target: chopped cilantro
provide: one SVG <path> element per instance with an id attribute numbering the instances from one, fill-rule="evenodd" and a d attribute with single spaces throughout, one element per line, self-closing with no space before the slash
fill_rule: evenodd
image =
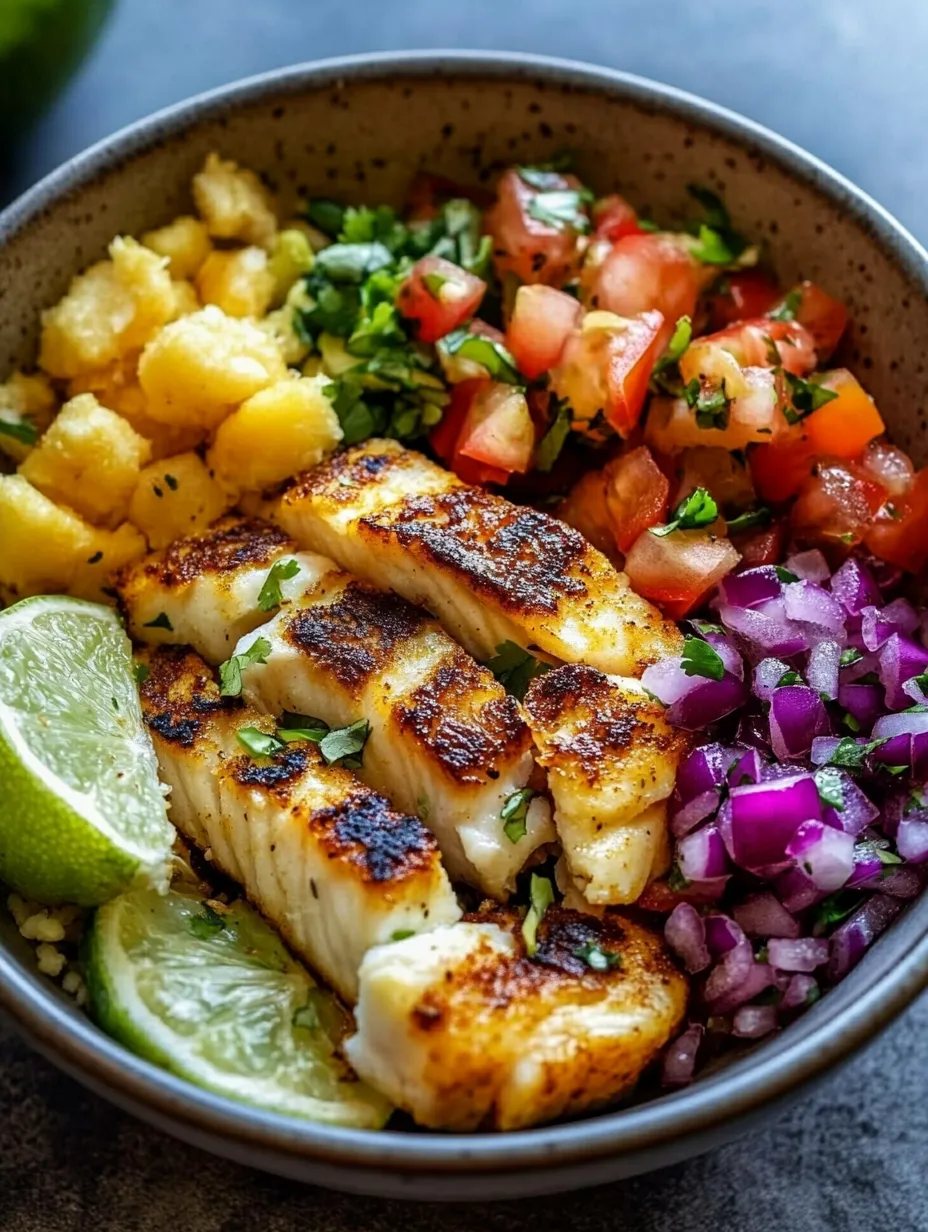
<path id="1" fill-rule="evenodd" d="M 362 397 L 363 390 L 356 378 L 347 375 L 323 387 L 323 392 L 331 402 L 343 432 L 343 442 L 346 446 L 358 443 L 382 431 L 386 425 L 386 414 L 381 408 L 370 406 Z"/>
<path id="2" fill-rule="evenodd" d="M 886 743 L 887 738 L 873 740 L 861 745 L 848 736 L 840 740 L 826 765 L 840 767 L 852 772 L 863 768 L 865 758 L 876 749 Z"/>
<path id="3" fill-rule="evenodd" d="M 346 211 L 345 207 L 334 201 L 326 199 L 314 199 L 307 202 L 305 208 L 305 216 L 310 223 L 331 238 L 337 237 L 341 232 Z"/>
<path id="4" fill-rule="evenodd" d="M 851 890 L 839 890 L 821 901 L 814 910 L 812 921 L 812 933 L 817 936 L 825 932 L 851 915 L 864 900 L 864 894 Z"/>
<path id="5" fill-rule="evenodd" d="M 161 612 L 153 620 L 144 623 L 142 627 L 147 628 L 156 628 L 163 629 L 167 631 L 173 632 L 173 626 L 169 617 L 166 612 Z"/>
<path id="6" fill-rule="evenodd" d="M 277 736 L 264 732 L 253 726 L 246 726 L 239 729 L 236 733 L 237 741 L 254 757 L 270 757 L 279 752 L 286 746 Z"/>
<path id="7" fill-rule="evenodd" d="M 393 255 L 383 243 L 375 241 L 358 243 L 335 243 L 321 250 L 316 256 L 311 278 L 323 275 L 335 284 L 348 284 L 359 285 L 371 274 L 393 263 Z"/>
<path id="8" fill-rule="evenodd" d="M 219 667 L 221 696 L 226 697 L 240 696 L 242 691 L 242 671 L 252 664 L 264 664 L 271 652 L 271 644 L 265 637 L 258 637 L 246 651 L 233 656 Z"/>
<path id="9" fill-rule="evenodd" d="M 678 367 L 678 362 L 689 345 L 692 337 L 692 319 L 685 315 L 677 319 L 674 331 L 666 350 L 656 363 L 652 372 L 651 381 L 656 388 L 673 396 L 681 396 L 681 385 Z"/>
<path id="10" fill-rule="evenodd" d="M 590 219 L 584 207 L 592 201 L 594 195 L 585 189 L 573 189 L 556 188 L 538 192 L 528 201 L 528 215 L 547 226 L 560 230 L 569 228 L 580 234 L 586 234 L 591 228 Z"/>
<path id="11" fill-rule="evenodd" d="M 0 435 L 5 435 L 28 447 L 36 444 L 38 439 L 38 432 L 36 426 L 30 421 L 26 419 L 7 419 L 0 416 Z"/>
<path id="12" fill-rule="evenodd" d="M 272 566 L 258 596 L 258 606 L 260 611 L 269 612 L 281 605 L 283 600 L 281 589 L 281 582 L 292 578 L 299 573 L 299 563 L 294 559 L 276 561 Z"/>
<path id="13" fill-rule="evenodd" d="M 341 765 L 347 768 L 356 769 L 362 765 L 363 750 L 370 734 L 370 723 L 364 718 L 346 727 L 330 731 L 319 742 L 319 749 L 327 765 Z"/>
<path id="14" fill-rule="evenodd" d="M 800 581 L 799 575 L 782 566 L 776 565 L 774 568 L 777 578 L 781 583 L 788 584 Z"/>
<path id="15" fill-rule="evenodd" d="M 808 381 L 784 370 L 783 375 L 790 393 L 790 404 L 784 408 L 784 415 L 790 424 L 798 423 L 807 416 L 838 397 L 837 393 L 812 380 Z"/>
<path id="16" fill-rule="evenodd" d="M 727 520 L 727 527 L 729 531 L 742 531 L 757 527 L 765 527 L 771 522 L 773 514 L 767 506 L 760 506 L 754 509 Z"/>
<path id="17" fill-rule="evenodd" d="M 188 929 L 193 936 L 200 940 L 210 940 L 226 927 L 222 917 L 212 906 L 205 902 L 201 913 L 190 918 L 188 922 Z"/>
<path id="18" fill-rule="evenodd" d="M 704 224 L 700 224 L 698 235 L 698 244 L 693 250 L 693 256 L 703 264 L 726 266 L 732 264 L 737 258 L 737 253 L 729 246 L 723 234 Z"/>
<path id="19" fill-rule="evenodd" d="M 572 420 L 572 412 L 568 403 L 562 399 L 555 399 L 556 413 L 555 417 L 537 446 L 535 460 L 535 469 L 542 473 L 550 473 L 565 444 L 570 432 Z"/>
<path id="20" fill-rule="evenodd" d="M 723 429 L 727 427 L 729 419 L 731 399 L 728 397 L 723 383 L 721 387 L 703 386 L 699 379 L 695 377 L 683 388 L 683 395 L 689 407 L 695 411 L 695 419 L 698 427 L 705 429 Z"/>
<path id="21" fill-rule="evenodd" d="M 481 365 L 486 369 L 491 379 L 512 384 L 522 384 L 523 380 L 517 368 L 515 359 L 503 344 L 485 336 L 471 332 L 467 327 L 461 327 L 452 331 L 441 340 L 440 348 L 447 356 L 458 355 Z"/>
<path id="22" fill-rule="evenodd" d="M 840 774 L 837 768 L 827 764 L 815 771 L 814 778 L 821 803 L 838 811 L 843 811 L 844 805 L 844 785 Z"/>
<path id="23" fill-rule="evenodd" d="M 674 892 L 679 892 L 686 889 L 690 883 L 683 875 L 678 863 L 675 860 L 668 875 L 667 882 L 668 889 Z"/>
<path id="24" fill-rule="evenodd" d="M 658 537 L 663 537 L 679 529 L 686 530 L 699 529 L 712 524 L 718 517 L 718 508 L 716 502 L 706 488 L 698 487 L 678 505 L 670 522 L 662 525 L 649 528 L 651 533 Z"/>
<path id="25" fill-rule="evenodd" d="M 874 853 L 883 865 L 894 865 L 903 863 L 902 857 L 897 854 L 892 852 L 885 848 L 874 846 Z"/>
<path id="26" fill-rule="evenodd" d="M 402 941 L 416 935 L 414 929 L 397 929 L 392 933 L 390 938 L 391 942 L 397 942 Z"/>
<path id="27" fill-rule="evenodd" d="M 527 834 L 527 813 L 529 805 L 536 794 L 531 788 L 523 788 L 514 792 L 507 797 L 500 812 L 500 817 L 504 824 L 503 831 L 509 842 L 516 843 Z"/>
<path id="28" fill-rule="evenodd" d="M 791 685 L 801 685 L 803 682 L 801 675 L 794 670 L 790 669 L 783 673 L 777 682 L 776 688 Z"/>
<path id="29" fill-rule="evenodd" d="M 692 183 L 688 188 L 689 193 L 703 209 L 705 217 L 698 227 L 697 234 L 699 242 L 693 254 L 704 263 L 714 265 L 732 264 L 744 251 L 747 245 L 743 237 L 733 228 L 728 210 L 719 196 L 708 187 Z"/>
<path id="30" fill-rule="evenodd" d="M 921 690 L 922 694 L 928 696 L 928 672 L 925 672 L 910 678 L 910 682 L 913 683 Z"/>
<path id="31" fill-rule="evenodd" d="M 150 676 L 150 669 L 147 664 L 141 663 L 135 663 L 133 666 L 133 675 L 137 685 L 143 684 Z"/>
<path id="32" fill-rule="evenodd" d="M 697 676 L 718 681 L 722 680 L 725 672 L 723 661 L 715 649 L 708 643 L 698 638 L 685 638 L 681 666 L 685 675 L 690 677 Z"/>
<path id="33" fill-rule="evenodd" d="M 331 730 L 328 724 L 323 720 L 313 716 L 304 715 L 287 712 L 283 716 L 277 732 L 278 738 L 286 742 L 305 740 L 318 744 Z"/>
<path id="34" fill-rule="evenodd" d="M 850 666 L 860 661 L 863 657 L 862 652 L 856 648 L 850 647 L 842 651 L 839 662 L 839 667 L 845 667 Z"/>
<path id="35" fill-rule="evenodd" d="M 554 891 L 549 879 L 532 872 L 530 886 L 530 906 L 522 926 L 522 933 L 527 955 L 532 958 L 537 953 L 537 930 L 548 908 L 554 901 Z"/>
<path id="36" fill-rule="evenodd" d="M 621 965 L 621 955 L 613 952 L 603 950 L 596 943 L 588 943 L 574 950 L 574 956 L 583 960 L 592 970 L 603 972 Z"/>
<path id="37" fill-rule="evenodd" d="M 791 322 L 795 320 L 802 304 L 803 296 L 803 291 L 801 287 L 795 287 L 784 298 L 769 314 L 770 319 L 785 322 Z"/>
<path id="38" fill-rule="evenodd" d="M 507 691 L 518 699 L 522 700 L 531 681 L 551 670 L 550 665 L 540 661 L 511 641 L 507 641 L 496 647 L 496 654 L 486 665 Z"/>

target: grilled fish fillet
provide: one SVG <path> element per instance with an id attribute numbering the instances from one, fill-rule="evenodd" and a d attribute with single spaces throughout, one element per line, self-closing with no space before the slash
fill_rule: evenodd
<path id="1" fill-rule="evenodd" d="M 144 656 L 150 673 L 140 689 L 144 716 L 157 753 L 162 780 L 171 788 L 170 817 L 182 834 L 203 851 L 222 871 L 242 885 L 250 899 L 279 930 L 291 947 L 349 1003 L 356 999 L 358 969 L 366 951 L 402 933 L 423 931 L 456 921 L 461 913 L 441 861 L 435 839 L 417 817 L 402 814 L 345 770 L 326 766 L 314 744 L 296 741 L 269 758 L 252 758 L 236 736 L 244 726 L 274 733 L 273 721 L 236 701 L 222 698 L 206 663 L 186 649 L 162 647 Z"/>
<path id="2" fill-rule="evenodd" d="M 464 1131 L 478 1128 L 515 1129 L 604 1105 L 629 1091 L 681 1022 L 686 1007 L 687 981 L 673 966 L 658 935 L 609 911 L 602 919 L 552 906 L 541 921 L 537 955 L 526 958 L 515 912 L 500 911 L 490 919 L 465 922 L 367 952 L 361 967 L 356 1034 L 345 1043 L 346 1056 L 359 1075 L 425 1126 Z M 582 956 L 592 948 L 619 956 L 618 965 L 594 971 Z"/>
<path id="3" fill-rule="evenodd" d="M 628 579 L 574 529 L 544 513 L 514 505 L 500 496 L 464 484 L 420 454 L 389 440 L 368 440 L 308 471 L 262 506 L 303 548 L 324 553 L 358 576 L 383 589 L 391 589 L 436 614 L 448 632 L 479 660 L 489 660 L 506 640 L 552 662 L 584 662 L 615 674 L 636 675 L 647 665 L 679 651 L 680 636 L 674 625 L 631 590 Z"/>
<path id="4" fill-rule="evenodd" d="M 144 641 L 187 641 L 213 663 L 246 651 L 259 636 L 271 643 L 270 657 L 244 671 L 244 694 L 251 703 L 274 716 L 286 711 L 317 716 L 336 729 L 366 717 L 372 727 L 359 774 L 366 783 L 385 794 L 403 812 L 419 814 L 437 836 L 451 877 L 468 881 L 495 898 L 504 898 L 530 854 L 539 846 L 556 838 L 547 801 L 538 796 L 529 806 L 525 835 L 514 843 L 506 836 L 501 815 L 506 799 L 527 786 L 534 769 L 531 738 L 520 707 L 487 670 L 477 665 L 426 613 L 403 600 L 353 580 L 324 558 L 302 554 L 278 527 L 255 520 L 227 517 L 203 534 L 178 542 L 125 570 L 117 583 L 133 636 Z M 258 609 L 258 594 L 274 562 L 298 561 L 299 574 L 280 583 L 284 604 L 276 616 Z M 228 629 L 252 631 L 237 643 L 226 643 Z"/>
<path id="5" fill-rule="evenodd" d="M 588 666 L 566 665 L 533 680 L 526 695 L 525 708 L 536 746 L 539 764 L 547 770 L 549 790 L 554 801 L 555 822 L 570 872 L 589 904 L 628 904 L 637 900 L 648 882 L 666 869 L 669 853 L 665 802 L 673 790 L 677 767 L 688 747 L 690 738 L 667 722 L 661 705 L 651 700 L 637 681 L 608 676 Z"/>

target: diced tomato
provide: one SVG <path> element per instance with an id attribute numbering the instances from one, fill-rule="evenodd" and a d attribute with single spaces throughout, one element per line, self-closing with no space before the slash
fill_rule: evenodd
<path id="1" fill-rule="evenodd" d="M 501 275 L 511 271 L 523 283 L 543 283 L 553 286 L 562 286 L 577 269 L 580 253 L 578 242 L 580 232 L 567 224 L 554 225 L 541 220 L 531 206 L 541 190 L 526 182 L 515 168 L 509 168 L 499 179 L 496 202 L 484 216 L 484 227 L 493 239 L 493 259 L 497 270 Z M 574 177 L 548 173 L 544 191 L 577 190 L 580 182 Z"/>
<path id="2" fill-rule="evenodd" d="M 813 473 L 806 479 L 792 508 L 790 518 L 794 535 L 800 542 L 827 547 L 850 548 L 862 540 L 867 529 L 886 499 L 885 489 L 874 481 L 863 468 L 850 461 L 826 458 L 817 460 Z"/>
<path id="3" fill-rule="evenodd" d="M 837 345 L 846 328 L 848 320 L 847 310 L 841 302 L 834 299 L 812 282 L 804 281 L 793 291 L 802 293 L 795 316 L 797 321 L 807 329 L 814 339 L 816 349 L 821 360 L 827 359 Z"/>
<path id="4" fill-rule="evenodd" d="M 713 496 L 720 508 L 727 512 L 740 512 L 750 508 L 755 502 L 755 493 L 750 473 L 742 457 L 724 448 L 698 446 L 685 450 L 676 460 L 677 484 L 673 497 L 674 506 L 698 488 L 705 488 Z"/>
<path id="5" fill-rule="evenodd" d="M 645 233 L 625 236 L 617 242 L 601 264 L 584 271 L 581 282 L 586 301 L 591 308 L 605 310 L 629 319 L 650 310 L 660 311 L 664 320 L 658 343 L 658 353 L 664 350 L 671 337 L 677 319 L 684 315 L 693 316 L 700 287 L 700 266 L 684 246 L 670 235 Z"/>
<path id="6" fill-rule="evenodd" d="M 614 242 L 628 235 L 641 233 L 635 209 L 624 198 L 617 194 L 612 194 L 596 201 L 592 209 L 595 239 L 604 239 Z"/>
<path id="7" fill-rule="evenodd" d="M 550 286 L 536 284 L 520 286 L 516 294 L 513 311 L 506 333 L 506 343 L 520 371 L 532 381 L 554 366 L 560 357 L 570 332 L 577 326 L 583 310 L 575 298 Z"/>
<path id="8" fill-rule="evenodd" d="M 663 915 L 669 914 L 679 903 L 689 903 L 695 905 L 718 903 L 719 894 L 712 888 L 695 883 L 682 887 L 678 890 L 672 890 L 666 879 L 660 878 L 648 884 L 634 905 L 638 909 L 650 912 L 657 912 Z"/>
<path id="9" fill-rule="evenodd" d="M 757 368 L 740 369 L 732 358 L 727 356 L 733 367 L 732 380 L 725 380 L 725 390 L 732 399 L 720 426 L 703 425 L 698 418 L 698 409 L 690 407 L 685 399 L 653 398 L 650 405 L 645 430 L 645 442 L 658 453 L 672 456 L 692 446 L 711 446 L 729 449 L 744 449 L 749 443 L 770 441 L 782 430 L 785 423 L 779 402 L 774 374 L 768 370 Z"/>
<path id="10" fill-rule="evenodd" d="M 681 619 L 694 609 L 715 584 L 738 564 L 739 554 L 728 539 L 710 529 L 702 530 L 676 530 L 664 536 L 658 536 L 646 531 L 637 538 L 626 556 L 625 568 L 635 592 L 658 603 L 666 614 L 675 619 Z"/>
<path id="11" fill-rule="evenodd" d="M 660 312 L 646 312 L 634 319 L 623 319 L 611 313 L 596 311 L 585 315 L 579 327 L 568 337 L 560 361 L 550 372 L 550 385 L 555 394 L 568 402 L 574 413 L 575 427 L 581 431 L 594 424 L 601 412 L 620 436 L 627 437 L 639 420 L 647 393 L 649 379 L 660 350 L 660 338 L 663 321 Z"/>
<path id="12" fill-rule="evenodd" d="M 669 500 L 669 481 L 657 465 L 647 446 L 641 446 L 611 461 L 604 469 L 606 505 L 616 544 L 621 552 L 627 553 L 639 535 L 649 527 L 665 521 Z"/>
<path id="13" fill-rule="evenodd" d="M 535 443 L 535 431 L 524 392 L 514 386 L 498 382 L 491 382 L 477 391 L 470 404 L 456 443 L 455 462 L 462 457 L 509 474 L 514 472 L 525 473 L 530 466 Z"/>
<path id="14" fill-rule="evenodd" d="M 913 573 L 919 572 L 928 561 L 928 468 L 924 468 L 915 475 L 907 491 L 902 497 L 890 500 L 880 511 L 874 523 L 865 534 L 866 546 L 878 557 Z"/>
<path id="15" fill-rule="evenodd" d="M 818 362 L 812 337 L 802 326 L 794 322 L 773 321 L 760 318 L 735 324 L 721 331 L 695 339 L 681 357 L 680 366 L 681 376 L 685 382 L 704 375 L 714 376 L 719 364 L 718 350 L 726 351 L 742 368 L 751 366 L 765 368 L 778 366 L 796 375 L 804 376 L 813 371 Z"/>
<path id="16" fill-rule="evenodd" d="M 720 287 L 712 291 L 706 299 L 710 330 L 717 331 L 737 322 L 763 316 L 780 298 L 779 286 L 773 277 L 760 269 L 749 269 L 726 274 Z"/>
<path id="17" fill-rule="evenodd" d="M 419 322 L 418 335 L 422 342 L 434 343 L 472 316 L 483 298 L 487 285 L 484 281 L 444 258 L 429 255 L 423 258 L 414 265 L 397 296 L 397 307 L 404 316 Z"/>
<path id="18" fill-rule="evenodd" d="M 768 502 L 777 503 L 787 500 L 796 494 L 809 476 L 813 467 L 815 454 L 801 425 L 797 425 L 769 444 L 758 444 L 749 453 L 749 463 L 752 479 L 758 495 Z"/>
<path id="19" fill-rule="evenodd" d="M 872 400 L 852 374 L 845 369 L 838 369 L 824 375 L 821 385 L 839 395 L 805 418 L 802 425 L 815 454 L 844 458 L 856 458 L 862 453 L 871 440 L 885 432 L 885 426 L 879 413 Z"/>
<path id="20" fill-rule="evenodd" d="M 453 199 L 466 198 L 481 208 L 486 208 L 492 201 L 492 195 L 484 188 L 464 187 L 450 178 L 420 171 L 414 178 L 408 192 L 406 218 L 410 221 L 422 221 L 432 219 L 444 203 Z"/>
<path id="21" fill-rule="evenodd" d="M 479 392 L 491 383 L 486 379 L 474 379 L 455 384 L 451 390 L 451 400 L 443 415 L 442 419 L 430 433 L 430 443 L 438 457 L 448 463 L 452 462 L 460 433 L 472 402 Z"/>
<path id="22" fill-rule="evenodd" d="M 455 456 L 452 468 L 457 477 L 466 483 L 475 486 L 484 486 L 490 484 L 502 486 L 506 484 L 510 476 L 510 472 L 500 468 L 480 463 L 459 454 Z"/>
<path id="23" fill-rule="evenodd" d="M 780 564 L 784 558 L 787 546 L 788 534 L 787 523 L 783 520 L 777 520 L 766 528 L 739 533 L 730 533 L 733 544 L 741 554 L 743 565 L 750 568 L 766 565 Z"/>
<path id="24" fill-rule="evenodd" d="M 882 440 L 874 440 L 869 445 L 860 458 L 860 464 L 887 492 L 890 498 L 896 498 L 906 495 L 912 483 L 915 475 L 915 469 L 911 459 L 905 451 Z"/>
<path id="25" fill-rule="evenodd" d="M 616 545 L 612 522 L 609 516 L 606 500 L 605 477 L 603 470 L 594 470 L 583 475 L 556 509 L 556 516 L 580 532 L 588 542 L 601 551 L 617 564 L 620 558 Z"/>

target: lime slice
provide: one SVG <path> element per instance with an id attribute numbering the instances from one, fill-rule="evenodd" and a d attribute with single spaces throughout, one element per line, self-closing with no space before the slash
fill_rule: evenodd
<path id="1" fill-rule="evenodd" d="M 335 1050 L 347 1021 L 333 995 L 317 987 L 262 918 L 242 900 L 220 914 L 193 893 L 135 891 L 115 899 L 96 911 L 85 944 L 85 972 L 92 1013 L 103 1029 L 136 1053 L 194 1083 L 234 1099 L 298 1117 L 355 1127 L 380 1128 L 390 1114 L 388 1102 L 357 1079 Z"/>
<path id="2" fill-rule="evenodd" d="M 143 724 L 132 665 L 130 644 L 115 613 L 107 607 L 63 597 L 25 599 L 0 614 L 0 878 L 25 896 L 46 904 L 69 902 L 92 907 L 138 883 L 166 889 L 174 830 L 168 821 L 154 753 Z"/>

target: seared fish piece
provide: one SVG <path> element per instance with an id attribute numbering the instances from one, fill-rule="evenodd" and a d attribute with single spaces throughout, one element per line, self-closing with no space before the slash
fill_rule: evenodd
<path id="1" fill-rule="evenodd" d="M 487 669 L 478 665 L 423 610 L 339 573 L 331 573 L 266 626 L 242 639 L 236 653 L 244 653 L 259 636 L 271 644 L 266 661 L 252 664 L 243 671 L 243 694 L 253 704 L 274 715 L 285 710 L 322 717 L 332 727 L 344 727 L 363 717 L 371 724 L 359 775 L 404 811 L 418 813 L 436 834 L 451 878 L 466 880 L 500 900 L 514 887 L 515 877 L 535 848 L 556 838 L 547 800 L 537 796 L 528 806 L 525 835 L 513 841 L 506 834 L 502 814 L 507 800 L 526 787 L 534 769 L 531 737 L 518 702 L 507 694 Z"/>
<path id="2" fill-rule="evenodd" d="M 689 737 L 666 721 L 662 706 L 650 699 L 638 681 L 608 676 L 591 667 L 569 664 L 535 679 L 527 691 L 525 707 L 541 766 L 546 767 L 557 829 L 571 875 L 589 904 L 627 904 L 635 902 L 649 881 L 666 869 L 669 853 L 665 802 L 673 790 L 678 765 L 689 746 Z"/>
<path id="3" fill-rule="evenodd" d="M 188 642 L 214 664 L 244 651 L 260 636 L 272 645 L 267 661 L 244 671 L 244 694 L 251 703 L 276 716 L 285 711 L 318 716 L 335 729 L 366 718 L 372 727 L 359 774 L 369 785 L 387 795 L 402 812 L 419 813 L 438 838 L 450 874 L 500 899 L 512 888 L 516 875 L 535 848 L 556 838 L 548 802 L 537 796 L 528 807 L 525 836 L 511 842 L 501 815 L 506 801 L 527 786 L 534 768 L 531 738 L 520 707 L 485 667 L 480 667 L 421 609 L 352 579 L 325 558 L 302 554 L 278 526 L 250 519 L 224 518 L 206 533 L 182 541 L 129 567 L 119 576 L 118 589 L 135 638 L 146 641 Z M 298 575 L 280 582 L 283 603 L 277 615 L 259 610 L 258 595 L 274 563 L 298 562 Z M 252 631 L 238 642 L 227 642 L 228 630 Z"/>
<path id="4" fill-rule="evenodd" d="M 659 935 L 610 911 L 601 919 L 553 906 L 540 922 L 535 959 L 526 957 L 516 912 L 502 912 L 368 951 L 361 966 L 356 1034 L 346 1041 L 345 1053 L 358 1074 L 426 1127 L 465 1131 L 479 1128 L 516 1129 L 602 1106 L 628 1092 L 681 1022 L 686 1008 L 687 982 L 670 961 Z M 594 969 L 583 955 L 591 955 L 605 969 Z"/>
<path id="5" fill-rule="evenodd" d="M 336 567 L 330 559 L 297 551 L 294 542 L 279 528 L 267 522 L 230 515 L 219 520 L 204 533 L 177 540 L 168 547 L 126 567 L 118 577 L 118 591 L 128 618 L 128 631 L 135 640 L 156 644 L 190 644 L 213 665 L 229 658 L 238 639 L 270 618 L 270 613 L 260 611 L 258 598 L 273 563 L 284 559 L 297 561 L 298 569 L 294 576 L 280 579 L 281 596 L 286 602 L 313 585 L 322 575 Z"/>
<path id="6" fill-rule="evenodd" d="M 144 716 L 158 757 L 162 780 L 171 788 L 170 817 L 177 828 L 226 874 L 242 885 L 249 898 L 279 930 L 290 946 L 349 1003 L 356 999 L 358 969 L 366 951 L 399 935 L 427 930 L 458 920 L 460 909 L 441 862 L 435 839 L 416 816 L 403 815 L 345 770 L 326 766 L 314 743 L 295 742 L 269 757 L 252 757 L 237 737 L 244 727 L 274 734 L 274 722 L 239 702 L 222 698 L 205 661 L 183 648 L 162 648 L 147 653 L 144 660 L 150 672 L 140 689 Z"/>
<path id="7" fill-rule="evenodd" d="M 263 507 L 304 548 L 325 553 L 366 581 L 398 593 L 435 613 L 449 633 L 479 660 L 489 660 L 506 640 L 552 662 L 585 662 L 611 673 L 631 675 L 679 650 L 681 638 L 675 626 L 631 590 L 629 580 L 575 530 L 545 513 L 517 506 L 499 496 L 464 484 L 422 455 L 392 441 L 375 439 L 353 447 L 301 476 Z"/>

